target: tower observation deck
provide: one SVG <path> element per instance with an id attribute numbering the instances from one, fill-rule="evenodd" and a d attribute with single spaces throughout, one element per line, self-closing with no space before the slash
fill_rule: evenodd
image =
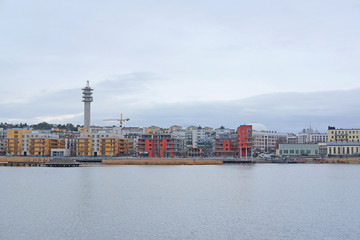
<path id="1" fill-rule="evenodd" d="M 86 86 L 86 87 L 82 89 L 83 93 L 82 100 L 83 103 L 84 101 L 84 128 L 87 128 L 87 130 L 90 126 L 90 114 L 91 110 L 90 105 L 92 101 L 93 103 L 93 96 L 92 98 L 93 91 L 92 93 L 93 89 L 89 87 L 89 81 L 87 81 Z"/>

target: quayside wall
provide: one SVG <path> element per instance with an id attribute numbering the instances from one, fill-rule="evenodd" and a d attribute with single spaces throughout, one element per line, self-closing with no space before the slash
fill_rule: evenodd
<path id="1" fill-rule="evenodd" d="M 179 158 L 150 158 L 142 159 L 128 158 L 125 158 L 121 159 L 103 159 L 102 162 L 103 164 L 112 165 L 212 165 L 223 164 L 223 161 L 218 159 L 189 159 L 183 158 L 185 159 Z"/>
<path id="2" fill-rule="evenodd" d="M 306 159 L 306 162 L 309 163 L 360 163 L 360 158 L 330 158 L 318 159 L 314 158 L 316 159 Z"/>
<path id="3" fill-rule="evenodd" d="M 31 157 L 13 156 L 3 156 L 1 157 L 0 158 L 0 162 L 17 162 L 21 163 L 30 162 L 43 162 L 41 163 L 47 162 L 52 158 L 48 157 Z"/>

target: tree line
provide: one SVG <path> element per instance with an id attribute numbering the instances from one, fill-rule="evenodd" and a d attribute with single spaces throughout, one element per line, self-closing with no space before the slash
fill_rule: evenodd
<path id="1" fill-rule="evenodd" d="M 75 126 L 71 123 L 63 124 L 50 124 L 46 122 L 42 122 L 37 124 L 32 124 L 30 125 L 26 123 L 13 124 L 4 122 L 6 123 L 1 122 L 0 124 L 0 128 L 6 129 L 15 128 L 31 128 L 35 130 L 50 130 L 54 128 L 59 128 L 57 129 L 72 131 L 77 131 L 77 130 L 80 125 Z"/>

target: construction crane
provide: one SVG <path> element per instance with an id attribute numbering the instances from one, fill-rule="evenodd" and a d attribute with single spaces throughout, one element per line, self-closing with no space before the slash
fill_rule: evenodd
<path id="1" fill-rule="evenodd" d="M 123 118 L 122 114 L 120 114 L 120 119 L 105 119 L 102 121 L 119 121 L 120 122 L 120 126 L 122 129 L 122 126 L 123 122 L 131 120 L 128 118 Z"/>

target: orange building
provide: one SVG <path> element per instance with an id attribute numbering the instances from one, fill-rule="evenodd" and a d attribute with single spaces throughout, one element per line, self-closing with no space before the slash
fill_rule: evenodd
<path id="1" fill-rule="evenodd" d="M 99 141 L 99 155 L 104 156 L 115 156 L 126 155 L 129 151 L 129 144 L 127 139 L 121 138 L 112 138 L 108 137 L 110 138 L 100 138 Z"/>
<path id="2" fill-rule="evenodd" d="M 252 155 L 252 125 L 242 125 L 237 128 L 238 141 L 238 156 L 241 157 L 251 157 Z"/>
<path id="3" fill-rule="evenodd" d="M 88 156 L 92 155 L 92 138 L 90 137 L 80 137 L 75 140 L 76 150 L 76 155 L 81 156 Z"/>
<path id="4" fill-rule="evenodd" d="M 31 131 L 32 130 L 20 129 L 7 129 L 7 138 L 6 149 L 6 153 L 12 155 L 21 155 L 22 147 L 22 134 L 25 133 L 30 133 Z"/>
<path id="5" fill-rule="evenodd" d="M 217 156 L 234 156 L 238 155 L 238 140 L 235 138 L 219 138 L 221 139 L 216 139 L 216 143 L 215 154 Z"/>
<path id="6" fill-rule="evenodd" d="M 50 156 L 51 154 L 51 149 L 64 149 L 65 147 L 65 143 L 63 139 L 53 138 L 29 138 L 28 141 L 28 153 L 29 155 L 33 155 Z"/>

